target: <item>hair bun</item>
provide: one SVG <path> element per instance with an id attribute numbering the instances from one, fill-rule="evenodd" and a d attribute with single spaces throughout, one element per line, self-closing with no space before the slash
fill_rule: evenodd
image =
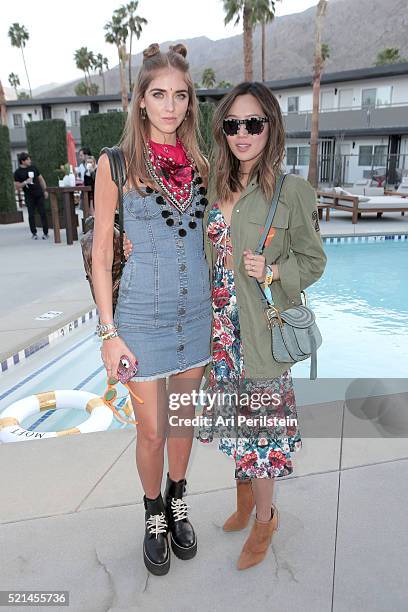
<path id="1" fill-rule="evenodd" d="M 186 46 L 182 43 L 179 43 L 175 45 L 171 45 L 169 48 L 169 50 L 175 53 L 182 55 L 185 59 L 187 55 L 187 50 Z"/>
<path id="2" fill-rule="evenodd" d="M 160 48 L 158 43 L 154 43 L 150 45 L 149 46 L 149 47 L 143 51 L 143 56 L 144 60 L 148 59 L 159 53 L 160 53 Z"/>

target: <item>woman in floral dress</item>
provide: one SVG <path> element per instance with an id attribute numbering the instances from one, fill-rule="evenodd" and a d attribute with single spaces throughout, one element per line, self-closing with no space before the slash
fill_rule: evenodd
<path id="1" fill-rule="evenodd" d="M 246 380 L 233 269 L 229 268 L 226 262 L 227 258 L 232 256 L 232 247 L 230 237 L 230 226 L 226 223 L 217 201 L 208 213 L 207 234 L 216 249 L 217 257 L 213 270 L 212 281 L 213 322 L 212 331 L 212 366 L 210 371 L 208 393 L 234 394 L 239 389 L 241 394 L 265 393 L 271 396 L 277 392 L 282 399 L 280 411 L 270 405 L 267 410 L 259 410 L 257 416 L 288 418 L 297 423 L 297 414 L 290 370 L 273 379 L 251 381 Z M 301 449 L 302 443 L 298 426 L 264 427 L 243 427 L 238 425 L 237 414 L 244 415 L 244 410 L 229 402 L 218 403 L 216 414 L 211 415 L 210 425 L 200 429 L 200 439 L 204 442 L 213 438 L 215 430 L 220 438 L 219 447 L 225 454 L 235 459 L 235 478 L 241 481 L 253 478 L 262 478 L 286 476 L 293 472 L 291 453 Z M 222 417 L 218 426 L 215 424 L 218 417 Z M 210 410 L 205 416 L 210 417 Z"/>
<path id="2" fill-rule="evenodd" d="M 206 233 L 205 251 L 211 274 L 213 320 L 212 335 L 212 362 L 206 370 L 206 392 L 216 400 L 213 405 L 209 401 L 203 416 L 207 418 L 197 434 L 202 443 L 219 436 L 219 449 L 235 460 L 235 476 L 237 484 L 237 509 L 224 524 L 224 531 L 238 531 L 248 524 L 252 510 L 256 505 L 256 517 L 237 564 L 238 569 L 245 569 L 263 561 L 278 523 L 278 511 L 272 502 L 274 479 L 293 473 L 291 454 L 302 447 L 290 368 L 294 363 L 277 363 L 272 356 L 271 339 L 257 282 L 266 291 L 270 290 L 275 307 L 282 311 L 301 302 L 301 291 L 318 280 L 323 273 L 326 261 L 318 226 L 315 190 L 302 178 L 291 174 L 285 178 L 271 228 L 266 239 L 263 255 L 255 255 L 270 207 L 277 179 L 281 175 L 285 150 L 285 131 L 279 103 L 271 91 L 261 83 L 242 83 L 230 91 L 222 100 L 215 111 L 213 123 L 217 152 L 213 168 L 215 203 L 207 207 L 204 218 Z"/>

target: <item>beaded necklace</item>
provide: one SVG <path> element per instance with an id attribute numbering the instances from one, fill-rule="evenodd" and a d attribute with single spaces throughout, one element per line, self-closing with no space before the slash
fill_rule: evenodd
<path id="1" fill-rule="evenodd" d="M 144 155 L 146 170 L 152 180 L 161 189 L 161 194 L 157 191 L 156 201 L 162 208 L 161 214 L 168 226 L 174 226 L 173 209 L 178 213 L 178 234 L 183 238 L 187 233 L 183 227 L 183 216 L 191 205 L 189 226 L 190 229 L 195 229 L 197 225 L 196 219 L 204 216 L 204 209 L 209 201 L 204 197 L 194 203 L 196 195 L 205 196 L 207 192 L 197 171 L 193 160 L 187 154 L 181 142 L 178 138 L 176 147 L 150 142 L 144 147 Z M 153 193 L 153 189 L 146 187 L 146 193 Z"/>

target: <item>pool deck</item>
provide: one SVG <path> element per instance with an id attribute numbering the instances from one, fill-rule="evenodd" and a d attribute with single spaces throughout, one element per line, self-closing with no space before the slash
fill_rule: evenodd
<path id="1" fill-rule="evenodd" d="M 71 609 L 77 612 L 125 611 L 192 611 L 243 612 L 256 609 L 275 610 L 289 609 L 298 612 L 383 612 L 390 610 L 405 612 L 407 608 L 406 568 L 408 561 L 408 532 L 406 528 L 408 445 L 406 439 L 382 439 L 371 437 L 368 431 L 361 437 L 304 438 L 302 448 L 294 460 L 294 473 L 275 484 L 274 501 L 279 511 L 280 525 L 264 563 L 241 573 L 234 567 L 250 528 L 229 535 L 222 530 L 223 521 L 234 510 L 235 497 L 232 461 L 217 451 L 216 444 L 205 446 L 195 440 L 187 479 L 190 516 L 198 535 L 198 555 L 190 561 L 182 561 L 172 555 L 170 573 L 162 578 L 147 573 L 142 558 L 144 527 L 143 494 L 135 468 L 135 433 L 128 429 L 60 438 L 0 445 L 2 503 L 0 513 L 3 564 L 0 580 L 0 589 L 27 590 L 69 590 Z M 298 407 L 301 428 L 329 415 L 338 423 L 339 431 L 354 418 L 340 402 L 311 407 Z"/>
<path id="2" fill-rule="evenodd" d="M 199 549 L 195 559 L 183 562 L 172 555 L 170 574 L 162 578 L 147 573 L 142 560 L 141 545 L 144 533 L 142 491 L 135 465 L 135 432 L 127 429 L 21 443 L 0 444 L 0 524 L 3 562 L 0 578 L 0 589 L 70 590 L 70 608 L 75 612 L 141 611 L 198 612 L 244 612 L 255 609 L 278 611 L 286 608 L 298 612 L 407 611 L 406 569 L 408 561 L 408 532 L 406 522 L 408 463 L 408 439 L 376 436 L 375 423 L 368 422 L 358 436 L 346 437 L 344 431 L 356 431 L 361 422 L 339 401 L 298 407 L 301 430 L 331 418 L 338 435 L 303 438 L 303 449 L 294 457 L 294 474 L 277 482 L 274 497 L 280 516 L 280 526 L 264 563 L 240 573 L 234 566 L 250 529 L 227 535 L 221 526 L 234 507 L 233 463 L 212 445 L 194 443 L 187 480 L 190 516 L 198 535 Z M 2 345 L 8 352 L 28 343 L 93 306 L 83 273 L 79 243 L 72 246 L 30 239 L 27 223 L 0 227 L 1 281 L 8 289 L 0 305 Z M 383 220 L 367 219 L 352 227 L 350 216 L 334 215 L 329 224 L 321 223 L 322 235 L 407 233 L 408 219 L 389 213 Z M 35 316 L 51 309 L 64 311 L 58 322 L 35 321 Z M 407 394 L 399 398 L 406 404 Z"/>

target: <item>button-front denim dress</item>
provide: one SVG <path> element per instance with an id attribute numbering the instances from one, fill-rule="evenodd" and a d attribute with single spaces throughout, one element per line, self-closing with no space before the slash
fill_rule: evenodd
<path id="1" fill-rule="evenodd" d="M 161 214 L 161 207 L 156 201 L 157 194 L 153 193 L 143 196 L 133 189 L 124 193 L 123 209 L 124 215 L 124 228 L 133 245 L 132 252 L 123 269 L 114 319 L 119 335 L 138 360 L 139 364 L 137 375 L 130 380 L 145 381 L 161 378 L 206 364 L 210 361 L 211 305 L 209 271 L 204 252 L 202 219 L 195 219 L 197 226 L 194 230 L 188 227 L 190 206 L 182 216 L 183 226 L 187 232 L 186 236 L 179 237 L 178 213 L 174 212 L 174 226 L 168 226 Z"/>

